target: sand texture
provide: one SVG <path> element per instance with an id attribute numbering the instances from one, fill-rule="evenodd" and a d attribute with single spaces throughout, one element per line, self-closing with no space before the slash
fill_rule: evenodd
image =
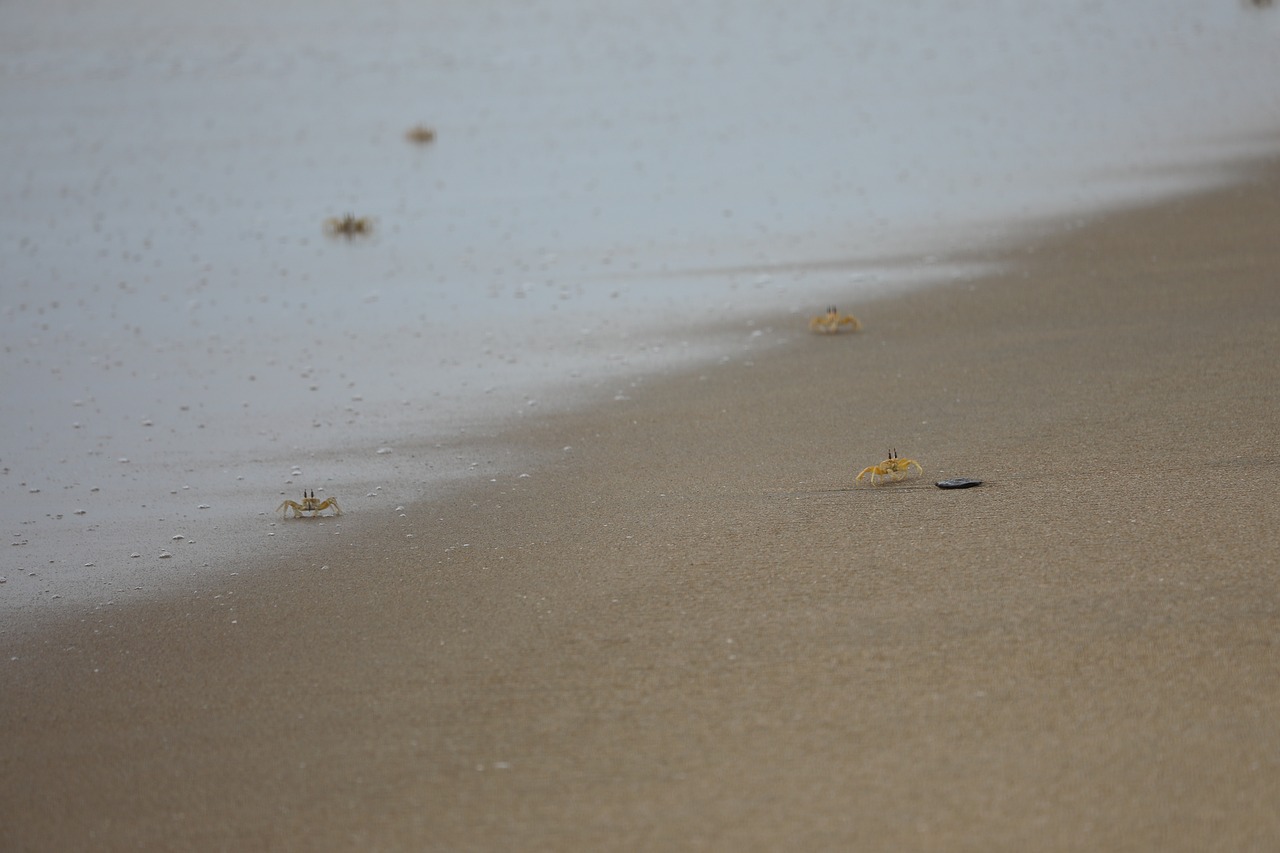
<path id="1" fill-rule="evenodd" d="M 522 476 L 482 482 L 444 502 L 406 508 L 403 518 L 349 519 L 342 538 L 318 522 L 293 522 L 309 543 L 296 559 L 269 565 L 214 568 L 202 589 L 155 603 L 98 609 L 31 634 L 8 631 L 0 679 L 0 849 L 773 850 L 1272 850 L 1280 848 L 1280 366 L 1280 170 L 1273 165 L 1239 187 L 1066 229 L 1012 254 L 1009 274 L 855 307 L 865 331 L 830 338 L 802 333 L 772 355 L 646 383 L 600 410 L 546 418 L 494 439 L 491 452 L 545 459 Z M 922 463 L 926 477 L 880 487 L 855 487 L 853 475 L 893 449 Z M 983 479 L 981 488 L 943 492 L 932 481 L 959 475 Z"/>

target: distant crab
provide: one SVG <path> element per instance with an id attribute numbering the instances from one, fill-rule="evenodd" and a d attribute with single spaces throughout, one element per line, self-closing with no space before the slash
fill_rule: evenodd
<path id="1" fill-rule="evenodd" d="M 863 469 L 855 478 L 855 482 L 860 482 L 865 477 L 869 477 L 870 485 L 880 485 L 875 478 L 879 477 L 881 482 L 887 479 L 897 482 L 909 476 L 911 467 L 915 466 L 918 476 L 923 476 L 923 468 L 916 460 L 899 458 L 895 449 L 891 450 L 887 459 L 877 464 Z"/>
<path id="2" fill-rule="evenodd" d="M 288 519 L 290 510 L 294 512 L 294 517 L 304 517 L 303 513 L 312 513 L 312 518 L 327 509 L 332 509 L 335 516 L 343 514 L 336 498 L 330 497 L 323 500 L 316 498 L 314 491 L 308 492 L 304 490 L 302 504 L 287 499 L 282 502 L 276 511 L 282 512 L 284 517 Z"/>
<path id="3" fill-rule="evenodd" d="M 367 217 L 357 217 L 349 213 L 341 217 L 331 217 L 325 220 L 324 226 L 326 231 L 330 236 L 351 238 L 371 234 L 373 230 L 373 221 Z"/>
<path id="4" fill-rule="evenodd" d="M 855 316 L 847 314 L 841 314 L 836 306 L 829 306 L 825 314 L 812 317 L 809 324 L 812 331 L 824 334 L 835 334 L 847 330 L 853 332 L 861 330 L 861 323 Z"/>
<path id="5" fill-rule="evenodd" d="M 405 137 L 410 142 L 419 145 L 425 145 L 434 142 L 436 138 L 436 130 L 421 124 L 418 124 L 406 131 Z"/>

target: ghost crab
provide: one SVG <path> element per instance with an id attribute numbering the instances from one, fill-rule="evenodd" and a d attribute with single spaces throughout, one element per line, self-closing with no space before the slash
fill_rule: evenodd
<path id="1" fill-rule="evenodd" d="M 896 482 L 910 476 L 910 470 L 913 465 L 916 469 L 917 476 L 923 476 L 923 468 L 916 460 L 899 458 L 895 449 L 891 450 L 887 459 L 875 465 L 863 469 L 855 478 L 855 482 L 859 482 L 865 477 L 869 477 L 871 485 L 880 485 L 875 478 L 879 477 L 881 482 L 887 479 Z"/>
<path id="2" fill-rule="evenodd" d="M 373 220 L 367 217 L 357 217 L 349 212 L 341 217 L 331 217 L 325 220 L 324 226 L 327 233 L 334 237 L 344 237 L 350 239 L 371 234 L 373 230 Z"/>
<path id="3" fill-rule="evenodd" d="M 845 330 L 856 332 L 861 329 L 861 323 L 855 316 L 847 314 L 841 314 L 836 306 L 829 306 L 825 314 L 812 317 L 809 326 L 812 331 L 824 334 L 835 334 Z"/>
<path id="4" fill-rule="evenodd" d="M 420 145 L 425 145 L 434 142 L 436 138 L 436 134 L 435 130 L 422 124 L 418 124 L 408 130 L 405 135 L 407 140 L 412 143 Z"/>
<path id="5" fill-rule="evenodd" d="M 276 511 L 283 513 L 283 517 L 288 518 L 291 509 L 296 517 L 304 517 L 303 513 L 312 513 L 312 517 L 316 517 L 326 509 L 332 509 L 335 516 L 343 514 L 336 498 L 330 497 L 323 500 L 317 498 L 312 490 L 309 494 L 305 489 L 301 504 L 289 499 L 284 500 Z"/>

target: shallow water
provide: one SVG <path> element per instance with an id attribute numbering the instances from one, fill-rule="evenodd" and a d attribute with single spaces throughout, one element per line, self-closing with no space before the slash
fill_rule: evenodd
<path id="1" fill-rule="evenodd" d="M 634 397 L 653 372 L 756 356 L 804 331 L 805 318 L 833 300 L 854 311 L 871 296 L 978 275 L 957 250 L 1015 239 L 1025 226 L 1232 180 L 1231 162 L 1270 147 L 1280 120 L 1280 28 L 1275 11 L 1232 2 L 987 4 L 766 2 L 346 3 L 286 0 L 265 3 L 31 2 L 0 6 L 0 188 L 0 374 L 3 378 L 0 519 L 12 541 L 0 561 L 0 609 L 39 612 L 194 583 L 238 553 L 289 553 L 322 528 L 279 525 L 270 510 L 305 487 L 340 497 L 349 514 L 393 511 L 458 479 L 519 476 L 523 464 L 467 442 L 492 423 L 557 407 Z M 373 218 L 373 234 L 352 240 L 326 238 L 323 220 L 349 212 Z M 420 122 L 438 131 L 434 143 L 414 146 L 403 134 Z"/>

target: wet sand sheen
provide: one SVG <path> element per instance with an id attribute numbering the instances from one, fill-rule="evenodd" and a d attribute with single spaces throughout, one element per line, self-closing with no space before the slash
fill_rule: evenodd
<path id="1" fill-rule="evenodd" d="M 1104 219 L 1024 248 L 1008 276 L 853 307 L 866 328 L 856 335 L 804 338 L 772 356 L 645 385 L 630 399 L 584 413 L 549 417 L 494 442 L 493 453 L 527 453 L 558 461 L 384 521 L 344 517 L 342 545 L 314 521 L 315 546 L 302 557 L 263 567 L 231 566 L 192 596 L 104 610 L 6 642 L 0 721 L 7 736 L 0 843 L 6 849 L 128 848 L 751 849 L 1264 849 L 1280 843 L 1280 698 L 1276 410 L 1280 171 L 1274 164 L 1245 186 Z M 854 486 L 853 475 L 893 447 L 924 465 L 925 478 L 876 488 Z M 978 489 L 939 491 L 931 482 L 959 475 L 984 479 Z"/>

